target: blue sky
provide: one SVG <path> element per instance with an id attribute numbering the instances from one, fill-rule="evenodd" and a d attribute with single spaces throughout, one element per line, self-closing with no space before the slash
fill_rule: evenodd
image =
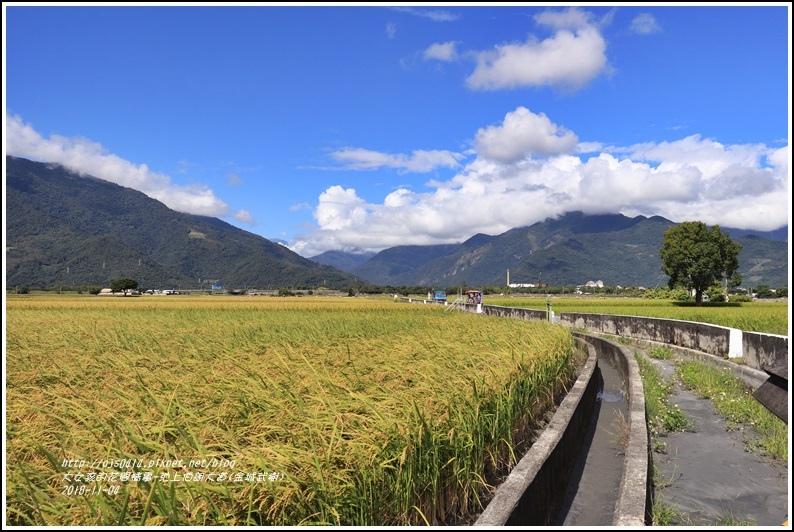
<path id="1" fill-rule="evenodd" d="M 4 3 L 4 153 L 67 166 L 141 191 L 179 211 L 214 216 L 266 238 L 281 239 L 304 257 L 335 249 L 376 251 L 398 245 L 461 242 L 477 233 L 497 234 L 570 211 L 650 216 L 767 231 L 790 223 L 791 4 L 703 6 L 648 4 L 570 8 L 566 4 L 456 5 L 230 5 L 44 6 Z"/>

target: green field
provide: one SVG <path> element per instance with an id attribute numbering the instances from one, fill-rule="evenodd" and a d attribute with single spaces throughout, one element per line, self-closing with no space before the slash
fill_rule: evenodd
<path id="1" fill-rule="evenodd" d="M 453 523 L 481 507 L 479 498 L 521 455 L 554 399 L 577 375 L 570 331 L 541 321 L 491 320 L 430 305 L 412 305 L 363 298 L 169 297 L 8 296 L 6 304 L 6 521 L 13 525 L 61 526 L 90 525 L 403 525 Z"/>
<path id="2" fill-rule="evenodd" d="M 745 331 L 762 332 L 781 335 L 788 335 L 788 329 L 790 309 L 788 302 L 761 302 L 726 304 L 705 304 L 701 307 L 658 299 L 551 297 L 553 298 L 485 296 L 483 304 L 513 307 L 522 307 L 546 310 L 547 301 L 551 303 L 551 308 L 556 314 L 571 312 L 643 316 L 708 323 L 741 329 Z"/>

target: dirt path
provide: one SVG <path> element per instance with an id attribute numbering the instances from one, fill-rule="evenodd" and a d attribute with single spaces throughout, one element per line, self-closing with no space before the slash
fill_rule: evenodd
<path id="1" fill-rule="evenodd" d="M 746 450 L 743 430 L 727 431 L 725 420 L 715 413 L 713 405 L 709 400 L 699 398 L 682 386 L 678 380 L 673 361 L 650 359 L 668 381 L 676 382 L 669 402 L 677 405 L 694 424 L 693 432 L 675 433 L 658 439 L 666 444 L 666 453 L 653 452 L 653 461 L 657 476 L 656 497 L 677 513 L 676 525 L 724 525 L 779 526 L 789 518 L 789 488 L 787 464 L 775 463 L 768 458 Z"/>

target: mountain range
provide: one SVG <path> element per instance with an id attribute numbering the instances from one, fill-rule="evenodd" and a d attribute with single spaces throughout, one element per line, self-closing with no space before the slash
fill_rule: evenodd
<path id="1" fill-rule="evenodd" d="M 665 230 L 677 224 L 659 216 L 630 218 L 620 214 L 586 215 L 580 212 L 571 212 L 555 219 L 547 219 L 527 227 L 515 228 L 496 236 L 478 234 L 459 244 L 393 247 L 369 257 L 360 254 L 326 253 L 312 258 L 318 262 L 336 266 L 377 284 L 397 286 L 456 286 L 466 282 L 469 286 L 488 285 L 505 286 L 508 282 L 518 284 L 580 285 L 599 280 L 608 285 L 657 287 L 666 285 L 669 278 L 662 273 L 659 252 Z M 742 248 L 739 255 L 740 269 L 744 286 L 768 285 L 772 287 L 788 286 L 788 227 L 765 233 L 723 227 Z"/>
<path id="2" fill-rule="evenodd" d="M 505 286 L 509 272 L 510 283 L 561 285 L 577 285 L 599 280 L 608 285 L 653 287 L 667 284 L 667 277 L 662 274 L 659 252 L 664 231 L 676 223 L 658 216 L 630 218 L 620 214 L 591 215 L 575 212 L 496 235 L 477 234 L 459 244 L 391 247 L 378 253 L 330 251 L 309 259 L 296 254 L 283 245 L 231 225 L 216 218 L 179 213 L 140 192 L 101 179 L 72 172 L 61 166 L 6 156 L 6 286 L 107 285 L 113 280 L 128 277 L 146 288 L 210 288 L 213 284 L 229 288 L 329 287 L 342 289 L 357 285 L 452 287 L 460 284 Z M 788 227 L 768 233 L 725 228 L 742 247 L 739 258 L 744 287 L 765 284 L 773 287 L 788 286 Z"/>

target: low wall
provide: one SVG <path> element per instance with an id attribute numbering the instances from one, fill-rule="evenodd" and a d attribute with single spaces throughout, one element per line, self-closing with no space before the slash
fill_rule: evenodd
<path id="1" fill-rule="evenodd" d="M 589 331 L 627 337 L 639 340 L 652 341 L 693 350 L 723 358 L 731 358 L 742 357 L 745 365 L 757 370 L 788 362 L 788 336 L 742 331 L 738 329 L 703 323 L 657 318 L 630 316 L 576 313 L 566 313 L 559 314 L 561 324 Z"/>
<path id="2" fill-rule="evenodd" d="M 574 313 L 560 313 L 561 322 L 574 328 L 580 328 L 601 333 L 628 337 L 643 340 L 651 340 L 696 350 L 715 355 L 724 356 L 728 354 L 730 349 L 730 328 L 715 325 L 686 321 L 632 316 Z"/>
<path id="3" fill-rule="evenodd" d="M 520 308 L 506 307 L 491 305 L 482 305 L 482 314 L 491 316 L 508 317 L 516 319 L 533 320 L 547 320 L 547 311 L 525 308 Z"/>
<path id="4" fill-rule="evenodd" d="M 744 332 L 742 340 L 742 351 L 745 364 L 757 369 L 763 370 L 764 368 L 771 367 L 784 363 L 788 366 L 788 337 L 785 336 L 754 332 Z"/>

